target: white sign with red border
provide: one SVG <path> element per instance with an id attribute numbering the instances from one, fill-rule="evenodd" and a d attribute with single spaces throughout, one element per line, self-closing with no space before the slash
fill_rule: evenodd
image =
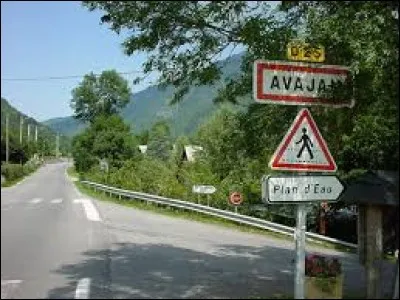
<path id="1" fill-rule="evenodd" d="M 295 171 L 301 171 L 305 172 L 309 171 L 316 172 L 336 172 L 337 168 L 336 164 L 327 146 L 325 141 L 321 135 L 319 130 L 308 109 L 303 108 L 298 114 L 282 141 L 276 150 L 269 164 L 271 169 Z"/>
<path id="2" fill-rule="evenodd" d="M 253 75 L 253 91 L 255 101 L 259 103 L 271 103 L 287 105 L 320 105 L 340 107 L 352 107 L 354 104 L 354 99 L 334 100 L 328 95 L 333 86 L 344 84 L 349 75 L 349 68 L 344 66 L 294 62 L 278 61 L 257 60 L 254 62 Z"/>

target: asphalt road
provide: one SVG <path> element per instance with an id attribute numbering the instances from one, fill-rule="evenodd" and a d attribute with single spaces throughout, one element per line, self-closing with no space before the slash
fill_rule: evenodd
<path id="1" fill-rule="evenodd" d="M 54 163 L 45 166 L 16 186 L 1 189 L 1 298 L 115 298 L 237 298 L 287 296 L 293 295 L 294 263 L 294 243 L 208 224 L 164 216 L 150 212 L 142 211 L 92 199 L 79 193 L 65 173 L 68 163 Z M 307 248 L 308 252 L 317 252 L 339 257 L 344 267 L 344 293 L 359 296 L 365 295 L 364 269 L 358 264 L 357 256 L 330 250 Z M 390 294 L 395 266 L 386 264 L 384 270 L 383 290 Z"/>

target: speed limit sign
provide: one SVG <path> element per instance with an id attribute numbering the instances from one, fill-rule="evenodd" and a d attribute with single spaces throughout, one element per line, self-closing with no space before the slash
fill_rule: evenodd
<path id="1" fill-rule="evenodd" d="M 236 205 L 240 205 L 243 201 L 243 197 L 241 193 L 237 192 L 232 192 L 229 197 L 229 200 L 231 204 Z"/>

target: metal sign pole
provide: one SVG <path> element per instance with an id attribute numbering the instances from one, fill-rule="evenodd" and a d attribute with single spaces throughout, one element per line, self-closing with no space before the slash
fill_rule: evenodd
<path id="1" fill-rule="evenodd" d="M 305 242 L 306 222 L 306 218 L 307 212 L 305 203 L 299 203 L 297 206 L 296 222 L 295 237 L 296 259 L 296 264 L 294 289 L 294 293 L 295 299 L 305 299 L 304 287 L 305 285 Z M 300 175 L 308 175 L 307 172 L 301 172 Z M 298 111 L 300 112 L 302 108 L 298 105 Z"/>
<path id="2" fill-rule="evenodd" d="M 305 272 L 305 242 L 306 220 L 306 216 L 307 212 L 306 207 L 307 204 L 302 203 L 297 205 L 296 227 L 295 232 L 296 257 L 295 283 L 295 288 L 294 286 L 295 294 L 295 299 L 304 299 L 304 294 Z"/>

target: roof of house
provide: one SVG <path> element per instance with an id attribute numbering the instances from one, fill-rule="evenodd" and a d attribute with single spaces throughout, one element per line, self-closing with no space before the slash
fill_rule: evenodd
<path id="1" fill-rule="evenodd" d="M 147 145 L 140 145 L 138 146 L 141 153 L 146 153 L 147 149 Z"/>
<path id="2" fill-rule="evenodd" d="M 193 162 L 195 159 L 195 153 L 203 150 L 203 147 L 194 145 L 187 145 L 183 147 L 188 161 L 191 162 Z"/>
<path id="3" fill-rule="evenodd" d="M 387 171 L 379 170 L 371 171 L 371 170 L 348 182 L 347 187 L 341 198 L 345 203 L 350 203 L 384 205 L 399 206 L 399 171 Z"/>

